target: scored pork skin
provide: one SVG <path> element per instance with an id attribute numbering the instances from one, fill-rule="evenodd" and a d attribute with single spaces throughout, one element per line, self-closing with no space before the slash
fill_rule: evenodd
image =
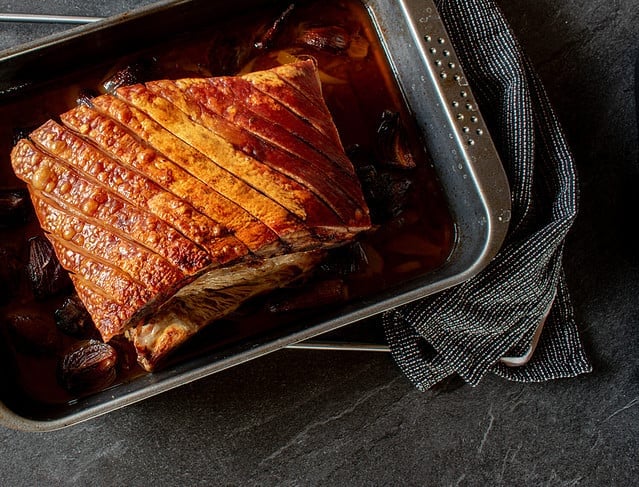
<path id="1" fill-rule="evenodd" d="M 313 61 L 305 61 L 239 77 L 158 81 L 118 88 L 115 93 L 98 96 L 87 106 L 79 106 L 60 116 L 61 124 L 50 120 L 15 145 L 11 155 L 14 172 L 27 183 L 39 221 L 105 341 L 126 331 L 140 352 L 140 362 L 149 370 L 166 354 L 220 313 L 238 306 L 244 298 L 283 284 L 310 270 L 319 260 L 317 251 L 343 244 L 370 227 L 370 217 L 354 168 L 346 156 L 322 96 L 317 70 Z M 234 282 L 252 268 L 255 276 L 273 276 L 271 281 L 247 283 L 231 306 L 212 306 L 216 298 L 223 302 L 230 291 L 226 288 L 206 292 L 206 309 L 216 310 L 209 318 L 196 313 L 197 320 L 173 317 L 179 289 L 190 289 L 190 302 L 197 302 L 198 282 Z"/>
<path id="2" fill-rule="evenodd" d="M 82 171 L 86 178 L 98 178 L 121 197 L 165 221 L 172 221 L 176 229 L 195 243 L 203 247 L 221 263 L 240 257 L 248 252 L 243 243 L 234 236 L 224 235 L 225 227 L 210 216 L 200 212 L 191 201 L 170 192 L 164 188 L 178 186 L 174 182 L 176 178 L 171 169 L 164 169 L 159 161 L 151 154 L 146 154 L 146 147 L 136 147 L 127 152 L 132 155 L 126 161 L 129 165 L 123 163 L 123 159 L 106 157 L 92 145 L 66 128 L 59 125 L 51 120 L 30 134 L 31 140 L 73 168 Z M 100 132 L 116 139 L 113 143 L 104 142 L 101 146 L 121 151 L 123 145 L 131 143 L 129 135 L 113 125 Z M 73 112 L 79 117 L 89 109 L 82 106 Z M 104 121 L 95 115 L 92 119 L 94 125 L 99 127 L 98 122 Z M 90 172 L 97 167 L 103 168 L 99 174 L 94 175 Z M 204 188 L 196 187 L 190 188 L 193 193 Z"/>
<path id="3" fill-rule="evenodd" d="M 174 82 L 165 80 L 146 84 L 154 95 L 168 100 L 177 107 L 195 116 L 197 122 L 237 146 L 252 159 L 286 175 L 296 182 L 305 185 L 316 196 L 320 203 L 315 202 L 315 208 L 309 207 L 305 208 L 306 221 L 312 226 L 315 222 L 325 226 L 330 223 L 332 217 L 338 227 L 344 222 L 356 226 L 358 222 L 352 208 L 360 206 L 359 195 L 352 196 L 349 186 L 337 184 L 340 179 L 353 179 L 353 173 L 342 172 L 335 162 L 336 158 L 329 160 L 317 149 L 308 145 L 288 129 L 252 111 L 233 105 L 230 100 L 237 97 L 247 98 L 244 94 L 238 95 L 229 89 L 230 81 L 238 81 L 234 77 L 215 84 L 206 79 L 187 79 Z M 269 97 L 267 102 L 261 99 L 259 103 L 268 103 L 272 114 L 289 110 Z M 321 133 L 316 133 L 316 140 L 321 142 Z M 254 95 L 250 101 L 259 101 Z M 306 164 L 299 164 L 300 158 Z"/>

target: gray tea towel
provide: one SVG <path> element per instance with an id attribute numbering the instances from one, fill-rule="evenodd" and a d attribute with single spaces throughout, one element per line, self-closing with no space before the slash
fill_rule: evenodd
<path id="1" fill-rule="evenodd" d="M 406 375 L 421 390 L 426 390 L 447 377 L 455 374 L 475 386 L 489 371 L 511 380 L 529 382 L 573 376 L 591 371 L 591 366 L 582 347 L 564 278 L 561 261 L 565 238 L 576 216 L 578 190 L 573 158 L 543 87 L 500 11 L 492 0 L 441 0 L 438 8 L 499 152 L 509 179 L 512 195 L 512 216 L 508 235 L 500 252 L 482 272 L 460 285 L 388 312 L 383 317 L 385 334 L 395 360 Z M 504 365 L 500 358 L 522 356 L 530 348 L 538 325 L 546 319 L 531 360 L 518 367 Z"/>

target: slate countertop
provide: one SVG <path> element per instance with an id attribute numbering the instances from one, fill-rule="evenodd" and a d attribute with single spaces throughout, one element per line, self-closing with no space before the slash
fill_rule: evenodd
<path id="1" fill-rule="evenodd" d="M 581 213 L 567 240 L 565 266 L 577 317 L 595 372 L 573 379 L 524 386 L 488 376 L 476 389 L 468 386 L 420 393 L 410 385 L 387 354 L 283 350 L 87 422 L 52 433 L 39 434 L 0 429 L 0 484 L 9 485 L 500 485 L 636 485 L 639 480 L 639 250 L 636 232 L 639 185 L 635 67 L 639 45 L 639 12 L 633 0 L 578 2 L 503 0 L 498 1 L 544 82 L 576 156 L 581 186 Z M 0 3 L 0 12 L 107 16 L 153 2 L 149 0 L 24 0 Z M 0 23 L 0 50 L 67 28 L 63 25 Z"/>

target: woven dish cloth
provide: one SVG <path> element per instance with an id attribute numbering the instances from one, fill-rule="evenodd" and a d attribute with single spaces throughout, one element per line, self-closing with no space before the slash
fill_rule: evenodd
<path id="1" fill-rule="evenodd" d="M 490 371 L 513 381 L 534 382 L 575 376 L 592 370 L 580 340 L 561 263 L 565 238 L 577 214 L 578 190 L 573 158 L 543 87 L 498 7 L 490 0 L 444 0 L 438 3 L 439 12 L 463 66 L 500 155 L 511 186 L 512 213 L 509 231 L 502 249 L 483 271 L 460 285 L 385 313 L 382 319 L 387 340 L 396 363 L 419 390 L 426 390 L 446 378 L 455 374 L 471 385 L 476 385 Z M 536 348 L 529 361 L 518 367 L 507 366 L 499 360 L 506 356 L 522 356 L 530 348 L 539 324 L 545 320 Z"/>

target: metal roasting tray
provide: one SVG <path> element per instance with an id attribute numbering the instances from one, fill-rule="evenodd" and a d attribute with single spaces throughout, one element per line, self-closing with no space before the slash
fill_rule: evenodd
<path id="1" fill-rule="evenodd" d="M 504 170 L 461 67 L 432 0 L 363 0 L 388 58 L 388 62 L 429 152 L 456 224 L 456 244 L 446 264 L 437 270 L 394 287 L 373 297 L 339 307 L 334 313 L 311 322 L 295 322 L 275 331 L 190 359 L 79 400 L 57 411 L 49 411 L 45 415 L 13 410 L 4 402 L 0 402 L 0 425 L 21 430 L 48 431 L 68 426 L 111 411 L 266 354 L 317 336 L 463 282 L 484 268 L 499 249 L 506 235 L 510 213 L 510 194 Z M 268 0 L 239 0 L 235 2 L 200 0 L 162 2 L 98 22 L 86 25 L 0 53 L 0 104 L 17 93 L 69 72 L 80 60 L 87 61 L 127 54 L 133 45 L 137 50 L 175 33 L 202 26 L 211 19 L 217 20 L 267 4 Z M 0 395 L 8 389 L 0 376 Z"/>

